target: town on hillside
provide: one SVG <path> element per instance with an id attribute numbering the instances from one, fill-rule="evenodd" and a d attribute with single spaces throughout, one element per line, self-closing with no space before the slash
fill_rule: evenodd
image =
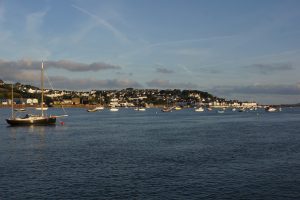
<path id="1" fill-rule="evenodd" d="M 128 88 L 120 90 L 102 90 L 80 91 L 55 90 L 49 89 L 44 89 L 45 103 L 49 106 L 77 106 L 102 105 L 108 107 L 133 107 L 137 106 L 146 107 L 176 106 L 185 107 L 191 107 L 200 106 L 222 108 L 231 107 L 255 108 L 259 105 L 255 102 L 243 102 L 236 100 L 228 100 L 214 96 L 206 92 L 195 90 L 190 90 L 168 89 L 164 90 L 152 89 L 141 89 Z M 41 89 L 30 85 L 25 85 L 20 83 L 8 84 L 1 80 L 0 81 L 0 105 L 3 106 L 11 105 L 11 92 L 13 86 L 14 96 L 14 104 L 29 106 L 38 105 L 41 98 Z"/>

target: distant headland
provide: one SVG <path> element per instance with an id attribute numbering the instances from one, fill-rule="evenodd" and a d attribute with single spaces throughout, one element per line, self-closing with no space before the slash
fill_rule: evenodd
<path id="1" fill-rule="evenodd" d="M 115 90 L 101 90 L 79 91 L 58 90 L 46 89 L 44 90 L 45 96 L 45 103 L 49 106 L 58 106 L 62 105 L 70 107 L 84 107 L 96 105 L 101 105 L 109 107 L 113 106 L 120 107 L 133 107 L 137 105 L 147 107 L 159 107 L 168 105 L 186 107 L 204 106 L 205 107 L 244 107 L 248 108 L 261 106 L 254 102 L 243 102 L 236 100 L 225 100 L 227 99 L 217 97 L 207 92 L 196 90 L 190 90 L 168 89 L 163 90 L 155 89 L 143 89 L 125 88 L 127 89 Z M 8 84 L 1 80 L 0 81 L 0 106 L 5 107 L 11 104 L 11 88 L 14 87 L 14 104 L 18 105 L 33 106 L 39 103 L 42 90 L 37 87 L 29 85 L 25 85 L 20 83 Z"/>

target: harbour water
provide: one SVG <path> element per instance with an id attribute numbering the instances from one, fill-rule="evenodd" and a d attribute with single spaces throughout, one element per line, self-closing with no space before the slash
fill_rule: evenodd
<path id="1" fill-rule="evenodd" d="M 157 109 L 149 109 L 144 112 L 138 112 L 131 109 L 121 109 L 117 112 L 104 111 L 89 113 L 82 109 L 71 108 L 67 110 L 69 117 L 63 119 L 63 126 L 58 122 L 56 126 L 20 127 L 9 127 L 4 120 L 10 115 L 10 109 L 0 109 L 0 199 L 273 199 L 300 199 L 300 108 L 284 108 L 282 112 L 269 113 L 262 111 L 237 112 L 227 111 L 221 114 L 214 111 L 199 113 L 189 109 L 165 113 Z M 54 113 L 59 111 L 54 109 Z"/>

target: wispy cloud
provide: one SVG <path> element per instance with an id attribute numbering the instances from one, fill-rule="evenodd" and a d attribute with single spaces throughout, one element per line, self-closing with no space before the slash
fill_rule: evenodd
<path id="1" fill-rule="evenodd" d="M 90 12 L 85 9 L 82 8 L 75 5 L 72 5 L 72 7 L 73 7 L 79 11 L 87 15 L 93 19 L 97 21 L 97 23 L 111 32 L 116 38 L 122 42 L 126 43 L 130 43 L 130 41 L 124 33 L 123 33 L 110 23 L 107 20 L 103 19 L 96 15 Z"/>
<path id="2" fill-rule="evenodd" d="M 103 80 L 91 79 L 71 79 L 61 76 L 57 76 L 53 77 L 50 77 L 51 81 L 53 81 L 55 85 L 54 86 L 54 87 L 58 86 L 57 90 L 58 89 L 63 89 L 78 90 L 99 89 L 121 89 L 130 87 L 137 88 L 142 88 L 143 86 L 139 83 L 135 81 L 127 79 L 107 79 Z"/>
<path id="3" fill-rule="evenodd" d="M 272 74 L 276 72 L 285 71 L 289 71 L 294 69 L 291 63 L 274 63 L 270 64 L 253 64 L 245 67 L 246 69 L 251 70 L 256 73 L 264 74 L 265 75 Z"/>
<path id="4" fill-rule="evenodd" d="M 233 38 L 236 36 L 228 35 L 230 36 L 216 36 L 203 38 L 199 38 L 183 40 L 179 40 L 169 41 L 165 42 L 153 43 L 149 45 L 148 44 L 148 48 L 156 47 L 161 46 L 178 45 L 180 45 L 190 43 L 195 43 L 209 41 L 217 40 L 221 40 Z"/>
<path id="5" fill-rule="evenodd" d="M 168 81 L 170 80 L 155 79 L 146 83 L 148 87 L 158 88 L 163 89 L 197 89 L 198 87 L 197 85 L 190 83 L 175 83 Z"/>
<path id="6" fill-rule="evenodd" d="M 84 71 L 93 71 L 108 70 L 112 70 L 121 69 L 121 67 L 119 66 L 101 62 L 97 62 L 89 64 L 81 63 L 65 60 L 62 60 L 58 61 L 46 61 L 45 64 L 50 67 L 64 69 L 70 71 L 75 71 L 79 72 Z"/>
<path id="7" fill-rule="evenodd" d="M 46 68 L 51 68 L 64 69 L 69 71 L 78 72 L 89 71 L 112 70 L 121 69 L 121 67 L 116 65 L 109 64 L 101 62 L 97 62 L 89 64 L 82 63 L 66 60 L 61 60 L 59 61 L 45 61 L 44 63 Z M 11 61 L 1 60 L 0 58 L 0 72 L 1 72 L 6 69 L 15 70 L 13 71 L 17 72 L 21 70 L 39 70 L 41 65 L 41 61 L 29 60 L 31 59 L 26 59 L 15 61 Z"/>
<path id="8" fill-rule="evenodd" d="M 261 84 L 242 86 L 218 86 L 211 89 L 214 92 L 218 94 L 226 95 L 233 94 L 259 94 L 270 95 L 274 94 L 279 95 L 300 95 L 300 83 L 294 83 L 296 84 L 292 84 L 268 85 L 259 85 Z"/>

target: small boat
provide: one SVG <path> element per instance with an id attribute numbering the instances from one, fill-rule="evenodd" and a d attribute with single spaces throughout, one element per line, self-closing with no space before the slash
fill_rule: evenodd
<path id="1" fill-rule="evenodd" d="M 179 106 L 177 106 L 173 109 L 178 110 L 180 110 L 183 109 Z"/>
<path id="2" fill-rule="evenodd" d="M 41 110 L 45 111 L 48 110 L 48 107 L 42 107 L 44 108 L 40 107 L 36 107 L 35 109 L 37 110 Z"/>
<path id="3" fill-rule="evenodd" d="M 167 99 L 167 105 L 162 109 L 160 110 L 163 112 L 172 112 L 172 111 L 174 107 L 170 107 L 169 104 L 169 99 Z"/>
<path id="4" fill-rule="evenodd" d="M 112 112 L 117 112 L 119 109 L 115 107 L 111 107 L 110 110 Z"/>
<path id="5" fill-rule="evenodd" d="M 265 108 L 265 111 L 269 112 L 273 112 L 277 111 L 277 109 L 273 107 L 269 106 Z"/>
<path id="6" fill-rule="evenodd" d="M 203 112 L 204 110 L 204 108 L 202 107 L 198 107 L 200 108 L 196 108 L 195 111 L 196 112 Z"/>
<path id="7" fill-rule="evenodd" d="M 18 109 L 14 109 L 14 111 L 21 112 L 25 112 L 27 110 L 24 108 L 20 108 Z"/>
<path id="8" fill-rule="evenodd" d="M 134 108 L 135 111 L 145 111 L 146 109 L 145 108 L 140 106 L 140 103 L 138 98 L 136 104 L 137 107 Z"/>
<path id="9" fill-rule="evenodd" d="M 140 111 L 146 111 L 146 109 L 141 107 L 140 108 L 136 108 L 133 110 Z"/>
<path id="10" fill-rule="evenodd" d="M 224 113 L 226 111 L 223 110 L 219 110 L 216 112 L 220 113 Z"/>
<path id="11" fill-rule="evenodd" d="M 164 107 L 164 108 L 160 110 L 163 112 L 172 112 L 172 108 L 170 107 Z"/>
<path id="12" fill-rule="evenodd" d="M 96 107 L 92 109 L 88 109 L 87 112 L 94 112 L 99 111 L 104 109 L 104 107 L 102 106 L 98 106 L 100 107 Z"/>
<path id="13" fill-rule="evenodd" d="M 239 112 L 245 112 L 247 110 L 244 108 L 242 108 L 237 111 Z"/>
<path id="14" fill-rule="evenodd" d="M 233 108 L 232 111 L 235 112 L 236 110 L 236 108 Z"/>

